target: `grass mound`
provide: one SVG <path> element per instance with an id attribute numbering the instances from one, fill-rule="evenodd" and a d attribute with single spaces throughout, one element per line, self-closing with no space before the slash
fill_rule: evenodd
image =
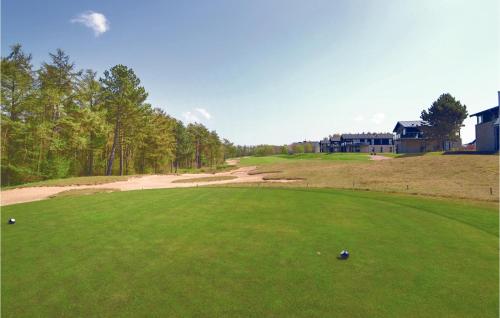
<path id="1" fill-rule="evenodd" d="M 219 181 L 236 179 L 238 177 L 234 176 L 216 176 L 212 177 L 202 177 L 185 179 L 175 180 L 171 183 L 187 183 L 204 182 L 208 182 Z"/>
<path id="2" fill-rule="evenodd" d="M 337 314 L 344 317 L 496 317 L 498 313 L 498 214 L 496 206 L 487 202 L 472 204 L 455 201 L 357 191 L 237 188 L 193 188 L 106 193 L 20 204 L 2 208 L 2 317 L 97 317 L 135 317 L 139 316 L 178 317 L 327 317 Z M 348 261 L 337 261 L 338 252 L 347 247 L 352 254 Z M 18 220 L 16 225 L 5 224 L 9 216 Z"/>
<path id="3" fill-rule="evenodd" d="M 102 184 L 115 182 L 120 181 L 125 181 L 134 176 L 98 176 L 76 177 L 72 177 L 61 179 L 54 179 L 23 184 L 21 185 L 10 186 L 2 187 L 2 190 L 17 188 L 32 187 L 48 187 L 53 186 L 92 185 Z"/>

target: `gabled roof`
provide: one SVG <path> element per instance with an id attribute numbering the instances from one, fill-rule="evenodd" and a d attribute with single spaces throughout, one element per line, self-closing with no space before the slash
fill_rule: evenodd
<path id="1" fill-rule="evenodd" d="M 413 127 L 418 127 L 423 125 L 424 123 L 424 121 L 420 120 L 416 120 L 412 121 L 398 121 L 398 124 L 402 124 L 401 125 L 406 128 Z"/>
<path id="2" fill-rule="evenodd" d="M 398 126 L 402 126 L 404 128 L 414 128 L 419 127 L 425 125 L 425 122 L 421 120 L 415 120 L 411 121 L 398 121 L 394 129 L 393 128 L 393 132 L 396 132 Z"/>
<path id="3" fill-rule="evenodd" d="M 490 108 L 474 114 L 472 114 L 468 117 L 471 117 L 481 115 L 488 112 L 495 112 L 495 110 L 498 114 L 499 108 L 500 106 L 496 106 L 491 108 Z"/>

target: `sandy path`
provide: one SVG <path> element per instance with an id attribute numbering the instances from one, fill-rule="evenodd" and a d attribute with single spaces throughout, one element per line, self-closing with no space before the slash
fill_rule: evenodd
<path id="1" fill-rule="evenodd" d="M 264 180 L 262 174 L 250 175 L 249 172 L 255 169 L 255 166 L 242 167 L 232 171 L 213 174 L 204 173 L 196 174 L 168 175 L 152 175 L 137 177 L 132 177 L 126 181 L 121 181 L 96 185 L 66 186 L 40 187 L 31 187 L 8 190 L 1 192 L 1 206 L 46 199 L 60 192 L 75 189 L 87 189 L 91 188 L 98 189 L 102 188 L 107 189 L 111 188 L 123 191 L 148 189 L 193 187 L 207 185 L 212 185 L 232 183 L 259 182 L 283 182 L 283 180 Z M 173 183 L 173 181 L 186 179 L 206 177 L 216 177 L 218 176 L 233 176 L 237 179 L 214 181 L 179 183 Z M 230 164 L 236 164 L 237 160 L 230 162 Z"/>
<path id="2" fill-rule="evenodd" d="M 393 159 L 392 157 L 388 157 L 380 155 L 370 155 L 370 159 L 375 161 L 384 160 Z"/>

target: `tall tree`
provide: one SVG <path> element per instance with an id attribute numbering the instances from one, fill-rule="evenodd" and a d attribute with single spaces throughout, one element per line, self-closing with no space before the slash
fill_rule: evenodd
<path id="1" fill-rule="evenodd" d="M 79 123 L 72 120 L 70 116 L 77 110 L 75 100 L 77 92 L 77 84 L 81 71 L 77 70 L 75 64 L 70 61 L 70 57 L 61 49 L 57 49 L 55 53 L 50 53 L 50 62 L 43 63 L 41 68 L 38 72 L 39 105 L 42 112 L 40 126 L 45 128 L 40 130 L 37 138 L 40 144 L 40 154 L 37 168 L 45 176 L 49 178 L 60 178 L 68 176 L 74 159 L 74 152 L 75 148 L 82 148 L 78 137 L 79 127 Z"/>
<path id="2" fill-rule="evenodd" d="M 119 147 L 120 165 L 119 174 L 123 176 L 123 138 L 127 135 L 126 126 L 127 122 L 131 120 L 137 113 L 137 111 L 147 98 L 147 94 L 145 90 L 140 84 L 140 80 L 135 74 L 133 70 L 123 65 L 116 65 L 109 70 L 104 72 L 104 78 L 99 79 L 103 86 L 104 94 L 105 98 L 104 103 L 107 110 L 109 118 L 114 122 L 114 128 L 113 139 L 107 166 L 106 175 L 111 175 L 117 147 Z"/>
<path id="3" fill-rule="evenodd" d="M 154 173 L 167 172 L 171 167 L 175 153 L 175 121 L 162 110 L 156 107 L 152 112 L 147 125 L 146 137 L 142 145 L 143 159 L 146 163 L 147 161 L 152 168 Z M 146 164 L 142 164 L 143 168 Z"/>
<path id="4" fill-rule="evenodd" d="M 97 79 L 97 73 L 87 68 L 78 83 L 78 94 L 76 100 L 79 110 L 75 115 L 76 119 L 80 122 L 84 135 L 86 148 L 82 154 L 85 160 L 85 174 L 90 176 L 94 174 L 95 153 L 104 147 L 107 141 L 106 137 L 109 131 L 109 126 L 106 120 L 106 111 L 103 107 L 102 103 L 103 97 L 101 84 Z"/>
<path id="5" fill-rule="evenodd" d="M 26 102 L 32 90 L 32 85 L 34 80 L 31 61 L 32 57 L 31 54 L 24 53 L 20 44 L 11 45 L 11 52 L 7 57 L 2 58 L 1 65 L 2 72 L 1 81 L 1 95 L 2 99 L 1 104 L 3 113 L 12 120 L 17 120 L 22 112 L 26 110 Z"/>
<path id="6" fill-rule="evenodd" d="M 437 100 L 432 103 L 428 110 L 423 110 L 421 114 L 421 119 L 427 123 L 427 125 L 423 127 L 425 135 L 440 142 L 440 146 L 444 149 L 444 143 L 447 141 L 455 141 L 459 139 L 460 128 L 462 125 L 465 118 L 467 118 L 468 113 L 465 105 L 463 105 L 450 94 L 446 93 L 440 96 Z"/>
<path id="7" fill-rule="evenodd" d="M 178 120 L 175 125 L 174 131 L 175 137 L 175 156 L 174 165 L 175 173 L 181 167 L 187 167 L 191 165 L 194 152 L 194 148 L 190 140 L 187 130 L 182 121 Z"/>
<path id="8" fill-rule="evenodd" d="M 39 78 L 42 101 L 45 107 L 45 113 L 46 119 L 54 122 L 62 116 L 69 113 L 75 109 L 74 99 L 76 96 L 76 87 L 79 76 L 82 74 L 82 71 L 76 69 L 75 64 L 70 61 L 70 57 L 61 49 L 57 49 L 55 53 L 49 53 L 51 59 L 50 63 L 43 63 L 41 68 L 38 73 Z"/>
<path id="9" fill-rule="evenodd" d="M 16 181 L 16 175 L 20 172 L 19 168 L 25 166 L 27 150 L 26 144 L 27 140 L 27 126 L 25 118 L 33 95 L 33 83 L 34 79 L 31 62 L 31 55 L 24 53 L 20 44 L 16 44 L 11 47 L 11 53 L 6 57 L 1 59 L 1 68 L 2 72 L 1 81 L 1 95 L 2 145 L 1 149 L 2 183 L 9 184 Z"/>
<path id="10" fill-rule="evenodd" d="M 237 149 L 235 145 L 230 141 L 229 140 L 224 138 L 223 140 L 224 158 L 224 159 L 233 158 L 237 156 Z"/>
<path id="11" fill-rule="evenodd" d="M 202 157 L 204 149 L 206 146 L 209 134 L 209 132 L 203 124 L 197 123 L 192 123 L 187 126 L 187 133 L 194 147 L 194 159 L 196 168 L 201 168 L 203 163 L 203 157 Z"/>

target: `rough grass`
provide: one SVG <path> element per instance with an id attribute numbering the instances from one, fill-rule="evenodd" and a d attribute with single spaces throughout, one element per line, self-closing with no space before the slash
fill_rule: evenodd
<path id="1" fill-rule="evenodd" d="M 230 171 L 235 169 L 237 168 L 233 165 L 229 165 L 225 164 L 224 165 L 220 165 L 212 167 L 193 168 L 179 169 L 178 168 L 177 173 L 213 173 L 213 174 L 221 172 L 225 172 Z"/>
<path id="2" fill-rule="evenodd" d="M 494 204 L 483 202 L 478 204 L 358 191 L 236 188 L 193 188 L 105 193 L 74 198 L 62 198 L 2 207 L 2 317 L 368 317 L 498 317 L 498 211 Z M 338 261 L 335 256 L 346 247 L 352 252 L 349 261 Z M 7 217 L 16 217 L 17 225 L 6 225 Z"/>
<path id="3" fill-rule="evenodd" d="M 280 171 L 272 174 L 272 178 L 304 178 L 305 180 L 301 182 L 302 186 L 364 189 L 389 192 L 395 192 L 468 199 L 494 201 L 498 201 L 499 195 L 498 170 L 498 155 L 436 155 L 432 154 L 423 156 L 399 157 L 391 160 L 371 161 L 338 161 L 316 160 L 288 160 L 282 159 L 271 162 L 267 161 L 260 164 L 254 173 L 262 173 Z M 289 186 L 297 186 L 296 182 Z M 270 184 L 266 186 L 277 186 Z"/>
<path id="4" fill-rule="evenodd" d="M 245 166 L 282 163 L 294 163 L 298 161 L 367 161 L 370 159 L 370 155 L 365 153 L 331 153 L 333 154 L 325 153 L 301 153 L 303 154 L 281 155 L 266 156 L 258 157 L 259 156 L 245 157 L 241 158 L 240 165 Z"/>
<path id="5" fill-rule="evenodd" d="M 51 196 L 50 197 L 50 198 L 63 197 L 71 197 L 85 195 L 90 195 L 98 193 L 106 193 L 120 191 L 120 189 L 110 188 L 87 188 L 85 189 L 73 189 L 60 192 Z"/>
<path id="6" fill-rule="evenodd" d="M 134 176 L 90 176 L 86 177 L 75 177 L 60 179 L 55 179 L 36 182 L 19 185 L 14 186 L 2 187 L 2 190 L 17 188 L 32 187 L 57 186 L 85 185 L 93 185 L 102 184 L 120 181 L 125 181 Z"/>
<path id="7" fill-rule="evenodd" d="M 194 178 L 175 180 L 171 182 L 174 183 L 185 183 L 204 182 L 219 181 L 226 180 L 230 180 L 238 178 L 235 176 L 215 176 L 213 177 L 204 177 Z"/>

